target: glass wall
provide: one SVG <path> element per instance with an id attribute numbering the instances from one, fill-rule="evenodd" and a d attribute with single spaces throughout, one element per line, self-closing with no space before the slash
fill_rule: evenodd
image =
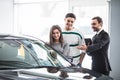
<path id="1" fill-rule="evenodd" d="M 80 4 L 77 2 L 78 0 L 75 0 L 74 3 L 70 1 L 73 1 L 71 0 L 14 0 L 14 32 L 20 34 L 30 35 L 41 39 L 45 41 L 48 41 L 49 39 L 49 32 L 52 25 L 57 24 L 61 26 L 62 27 L 64 27 L 64 15 L 65 17 L 66 13 L 71 12 L 75 13 L 75 14 L 77 18 L 74 26 L 78 28 L 84 35 L 86 37 L 87 37 L 91 38 L 95 33 L 93 32 L 90 23 L 91 25 L 91 21 L 92 17 L 97 16 L 99 16 L 103 18 L 103 23 L 104 23 L 103 27 L 106 31 L 110 31 L 108 29 L 108 5 L 87 5 L 87 3 L 84 7 L 84 5 L 81 5 L 82 2 L 78 1 L 80 2 Z M 89 67 L 90 69 L 91 64 L 91 60 L 88 56 L 86 60 L 85 58 L 83 65 L 85 67 Z"/>
<path id="2" fill-rule="evenodd" d="M 92 37 L 95 33 L 95 31 L 94 33 L 91 27 L 91 19 L 96 16 L 100 16 L 103 20 L 103 29 L 107 31 L 108 32 L 109 31 L 108 26 L 108 5 L 100 5 L 98 6 L 73 6 L 73 10 L 72 8 L 73 12 L 77 15 L 76 27 L 83 33 L 85 38 L 92 38 Z M 89 68 L 91 68 L 91 57 L 87 55 L 86 54 L 84 61 L 83 62 L 83 66 Z"/>
<path id="3" fill-rule="evenodd" d="M 25 34 L 34 36 L 47 41 L 49 36 L 49 30 L 52 25 L 56 24 L 60 25 L 62 24 L 64 20 L 64 16 L 68 11 L 68 1 L 66 0 L 15 0 L 14 5 L 14 15 L 15 13 L 14 19 L 15 33 Z"/>
<path id="4" fill-rule="evenodd" d="M 108 24 L 107 26 L 108 22 L 108 6 L 106 5 L 102 6 L 104 5 L 100 6 L 79 6 L 75 7 L 77 6 L 73 7 L 73 11 L 77 16 L 77 20 L 76 25 L 81 31 L 85 36 L 86 37 L 90 37 L 90 38 L 95 34 L 92 30 L 91 25 L 91 19 L 96 16 L 98 16 L 102 17 L 103 21 L 103 25 L 104 23 L 103 28 L 104 29 L 107 31 L 108 31 Z"/>

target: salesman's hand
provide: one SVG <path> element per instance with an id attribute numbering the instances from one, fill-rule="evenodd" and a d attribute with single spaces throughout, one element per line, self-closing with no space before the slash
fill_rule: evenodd
<path id="1" fill-rule="evenodd" d="M 82 50 L 86 50 L 87 49 L 87 45 L 80 45 L 82 46 L 77 46 L 78 49 Z"/>

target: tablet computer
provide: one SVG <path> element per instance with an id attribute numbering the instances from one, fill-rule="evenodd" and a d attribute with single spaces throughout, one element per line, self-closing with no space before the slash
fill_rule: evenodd
<path id="1" fill-rule="evenodd" d="M 92 43 L 92 42 L 91 38 L 85 38 L 85 41 L 86 45 L 91 45 Z"/>

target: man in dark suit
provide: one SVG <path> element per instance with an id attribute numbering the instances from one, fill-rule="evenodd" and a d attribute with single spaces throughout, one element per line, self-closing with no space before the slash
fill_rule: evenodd
<path id="1" fill-rule="evenodd" d="M 93 31 L 97 32 L 96 34 L 92 39 L 92 44 L 88 46 L 86 45 L 79 46 L 78 48 L 82 50 L 86 50 L 87 54 L 91 56 L 92 58 L 92 70 L 96 71 L 97 72 L 101 73 L 105 75 L 109 75 L 111 70 L 111 69 L 108 57 L 108 51 L 110 40 L 110 38 L 107 32 L 105 32 L 102 28 L 103 22 L 101 18 L 97 16 L 97 17 L 92 18 L 92 23 L 91 23 Z"/>

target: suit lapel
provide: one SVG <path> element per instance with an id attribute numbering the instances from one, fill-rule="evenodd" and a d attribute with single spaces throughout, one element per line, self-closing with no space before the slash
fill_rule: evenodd
<path id="1" fill-rule="evenodd" d="M 97 40 L 97 36 L 98 37 L 105 31 L 103 30 L 98 34 L 94 35 L 92 39 L 93 43 Z"/>

